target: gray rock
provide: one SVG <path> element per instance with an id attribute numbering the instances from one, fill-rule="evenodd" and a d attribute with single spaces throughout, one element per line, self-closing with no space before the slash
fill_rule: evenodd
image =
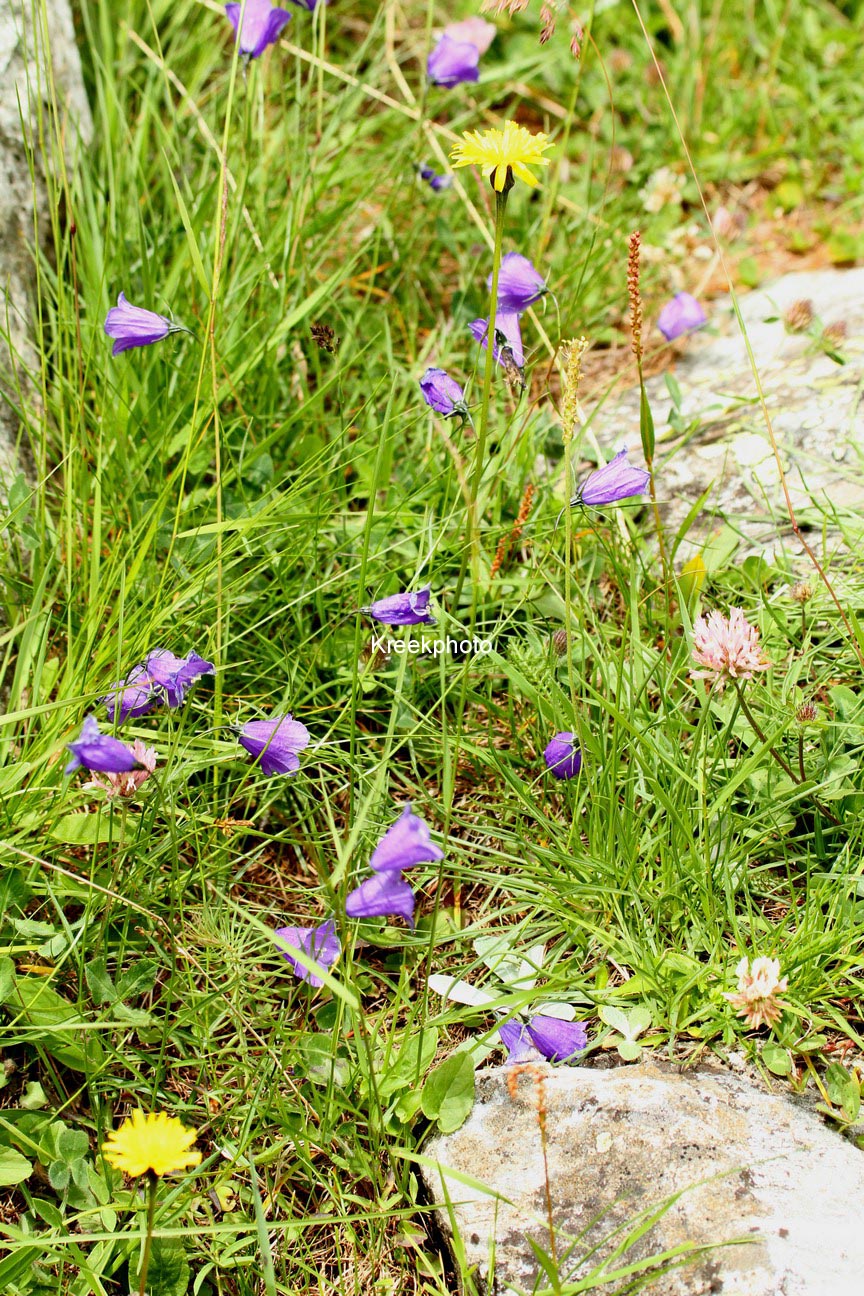
<path id="1" fill-rule="evenodd" d="M 0 488 L 17 469 L 15 446 L 18 424 L 15 408 L 22 399 L 33 399 L 32 375 L 39 365 L 31 340 L 31 310 L 35 278 L 32 247 L 35 222 L 44 243 L 50 230 L 45 179 L 55 159 L 63 157 L 72 166 L 78 146 L 92 136 L 92 122 L 84 88 L 68 0 L 0 0 Z M 33 12 L 40 13 L 43 6 L 47 22 L 33 22 Z M 27 159 L 34 158 L 35 184 Z M 47 140 L 44 154 L 39 139 Z"/>
<path id="2" fill-rule="evenodd" d="M 864 507 L 864 424 L 860 392 L 864 366 L 864 268 L 788 274 L 762 290 L 744 295 L 738 300 L 776 436 L 795 511 L 805 529 L 819 530 L 827 516 L 829 527 Z M 670 426 L 673 404 L 663 374 L 649 379 L 647 385 L 656 427 L 656 471 L 665 524 L 673 535 L 702 491 L 711 491 L 680 555 L 687 558 L 725 518 L 742 534 L 752 552 L 774 551 L 779 533 L 795 553 L 779 476 L 745 342 L 729 300 L 710 304 L 710 327 L 675 345 L 678 353 L 672 371 L 681 391 L 680 415 L 685 431 Z M 587 411 L 591 430 L 608 452 L 627 443 L 639 456 L 639 389 L 631 389 Z M 808 299 L 823 325 L 844 324 L 848 333 L 840 351 L 847 363 L 840 365 L 804 334 L 788 332 L 781 318 L 793 303 Z"/>
<path id="3" fill-rule="evenodd" d="M 864 1289 L 864 1237 L 859 1222 L 864 1190 L 864 1154 L 828 1127 L 804 1104 L 767 1092 L 738 1075 L 715 1069 L 686 1072 L 647 1062 L 608 1070 L 575 1067 L 537 1068 L 545 1090 L 549 1180 L 558 1257 L 583 1234 L 560 1275 L 573 1281 L 610 1253 L 610 1231 L 674 1194 L 681 1193 L 649 1231 L 609 1267 L 616 1269 L 686 1243 L 716 1248 L 690 1256 L 685 1266 L 656 1278 L 644 1289 L 656 1296 L 698 1296 L 715 1291 L 731 1296 L 860 1296 Z M 472 1115 L 457 1133 L 435 1138 L 424 1154 L 441 1168 L 423 1171 L 444 1232 L 457 1231 L 468 1265 L 475 1265 L 487 1291 L 532 1290 L 540 1270 L 526 1238 L 549 1250 L 549 1230 L 535 1080 L 523 1069 L 511 1094 L 514 1067 L 478 1073 L 478 1096 Z M 591 1244 L 600 1248 L 587 1264 L 578 1261 Z M 490 1250 L 495 1245 L 494 1282 L 489 1283 Z"/>

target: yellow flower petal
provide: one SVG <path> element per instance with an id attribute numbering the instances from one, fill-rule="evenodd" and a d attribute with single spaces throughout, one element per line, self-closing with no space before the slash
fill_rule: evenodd
<path id="1" fill-rule="evenodd" d="M 544 133 L 533 134 L 526 128 L 512 121 L 506 121 L 503 130 L 492 129 L 482 132 L 474 131 L 466 132 L 461 141 L 454 146 L 450 156 L 455 168 L 472 165 L 479 167 L 485 175 L 493 177 L 494 188 L 500 193 L 505 187 L 509 168 L 513 174 L 531 187 L 538 187 L 539 182 L 527 166 L 547 166 L 550 160 L 541 155 L 553 145 Z"/>
<path id="2" fill-rule="evenodd" d="M 111 1132 L 102 1147 L 106 1160 L 114 1167 L 133 1177 L 149 1173 L 162 1176 L 173 1171 L 193 1167 L 201 1162 L 201 1153 L 191 1148 L 197 1137 L 196 1131 L 186 1128 L 180 1120 L 163 1113 L 145 1113 L 137 1108 L 116 1130 Z"/>

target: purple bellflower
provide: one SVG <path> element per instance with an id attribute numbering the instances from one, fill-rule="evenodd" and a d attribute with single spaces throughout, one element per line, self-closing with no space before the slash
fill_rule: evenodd
<path id="1" fill-rule="evenodd" d="M 110 719 L 123 723 L 130 717 L 135 718 L 149 713 L 160 699 L 156 688 L 144 665 L 137 665 L 124 679 L 113 684 L 110 693 L 101 699 L 106 708 Z"/>
<path id="2" fill-rule="evenodd" d="M 114 774 L 124 773 L 143 768 L 134 752 L 125 744 L 113 736 L 101 733 L 95 717 L 89 716 L 84 720 L 80 737 L 66 746 L 73 755 L 63 773 L 68 776 L 81 767 L 99 773 Z"/>
<path id="3" fill-rule="evenodd" d="M 168 706 L 173 708 L 181 705 L 187 690 L 202 675 L 215 673 L 215 665 L 206 661 L 193 651 L 189 652 L 185 658 L 179 658 L 168 650 L 159 648 L 149 652 L 144 668 L 155 686 L 164 696 Z"/>
<path id="4" fill-rule="evenodd" d="M 402 813 L 380 839 L 370 859 L 370 865 L 373 870 L 380 873 L 398 871 L 415 866 L 420 863 L 437 861 L 443 858 L 443 850 L 432 841 L 428 824 L 412 811 L 410 803 L 404 807 Z"/>
<path id="5" fill-rule="evenodd" d="M 341 952 L 341 946 L 336 933 L 334 920 L 330 919 L 316 927 L 285 927 L 276 929 L 275 933 L 283 956 L 292 967 L 296 976 L 316 987 L 323 985 L 322 979 L 293 957 L 292 950 L 302 952 L 328 970 L 337 960 Z"/>
<path id="6" fill-rule="evenodd" d="M 431 408 L 445 417 L 460 416 L 463 420 L 469 417 L 463 390 L 457 382 L 441 368 L 428 368 L 422 377 L 419 384 L 424 399 Z"/>
<path id="7" fill-rule="evenodd" d="M 417 592 L 403 592 L 374 601 L 371 605 L 360 610 L 382 623 L 395 626 L 422 624 L 436 625 L 435 619 L 427 609 L 431 593 L 431 587 L 427 586 Z"/>
<path id="8" fill-rule="evenodd" d="M 290 713 L 282 716 L 275 716 L 268 720 L 256 720 L 248 722 L 237 731 L 237 738 L 241 745 L 256 761 L 260 759 L 261 770 L 265 775 L 288 774 L 296 773 L 300 767 L 299 753 L 308 745 L 310 738 L 308 730 L 302 723 L 294 721 Z"/>
<path id="9" fill-rule="evenodd" d="M 111 355 L 116 356 L 126 350 L 155 343 L 175 332 L 186 331 L 165 317 L 147 309 L 131 305 L 121 291 L 118 298 L 118 305 L 109 310 L 104 323 L 104 331 L 108 337 L 115 339 Z"/>
<path id="10" fill-rule="evenodd" d="M 346 897 L 346 915 L 355 918 L 378 916 L 401 916 L 413 929 L 415 898 L 412 888 L 395 871 L 381 871 L 373 874 Z"/>
<path id="11" fill-rule="evenodd" d="M 576 744 L 575 735 L 571 732 L 561 732 L 552 737 L 545 749 L 543 755 L 547 767 L 556 778 L 563 780 L 571 779 L 577 776 L 581 768 L 582 762 L 582 752 Z"/>
<path id="12" fill-rule="evenodd" d="M 707 316 L 697 299 L 687 292 L 679 292 L 661 311 L 657 320 L 658 328 L 667 340 L 671 341 L 703 326 L 707 321 Z"/>
<path id="13" fill-rule="evenodd" d="M 275 43 L 283 29 L 291 19 L 291 14 L 286 10 L 272 7 L 269 0 L 246 0 L 245 11 L 243 15 L 242 28 L 240 28 L 241 3 L 230 3 L 225 5 L 225 12 L 235 31 L 240 52 L 250 58 L 259 58 L 268 46 Z"/>
<path id="14" fill-rule="evenodd" d="M 592 472 L 578 490 L 576 495 L 571 502 L 571 507 L 580 504 L 587 507 L 594 507 L 606 505 L 637 495 L 645 493 L 650 481 L 650 474 L 644 469 L 637 468 L 627 461 L 627 450 L 623 449 L 608 463 Z"/>
<path id="15" fill-rule="evenodd" d="M 509 252 L 503 258 L 500 266 L 497 293 L 497 309 L 502 315 L 522 313 L 539 300 L 547 291 L 546 283 L 528 258 L 516 252 Z M 487 287 L 491 290 L 492 278 L 491 273 L 487 280 Z"/>
<path id="16" fill-rule="evenodd" d="M 454 177 L 449 174 L 445 174 L 441 175 L 435 172 L 433 168 L 427 165 L 423 164 L 418 166 L 418 172 L 420 179 L 427 183 L 436 192 L 448 189 L 452 186 Z"/>
<path id="17" fill-rule="evenodd" d="M 428 56 L 427 67 L 427 76 L 433 84 L 449 87 L 465 82 L 477 82 L 479 78 L 479 66 L 480 51 L 473 43 L 455 40 L 450 36 L 444 33 Z"/>
<path id="18" fill-rule="evenodd" d="M 507 1065 L 515 1065 L 532 1062 L 539 1061 L 543 1056 L 533 1043 L 527 1027 L 514 1019 L 501 1025 L 498 1029 L 499 1035 L 507 1051 Z"/>
<path id="19" fill-rule="evenodd" d="M 587 1037 L 584 1025 L 579 1022 L 572 1022 L 545 1015 L 535 1015 L 528 1021 L 527 1030 L 532 1042 L 542 1055 L 551 1061 L 566 1062 L 587 1047 Z"/>
<path id="20" fill-rule="evenodd" d="M 493 354 L 497 363 L 503 363 L 502 351 L 509 351 L 515 364 L 522 370 L 524 363 L 524 352 L 518 314 L 502 312 L 496 315 Z M 473 336 L 485 349 L 487 345 L 488 318 L 483 318 L 471 322 L 468 326 Z"/>

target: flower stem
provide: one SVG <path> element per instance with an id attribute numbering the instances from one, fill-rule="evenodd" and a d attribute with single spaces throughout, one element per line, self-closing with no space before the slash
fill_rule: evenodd
<path id="1" fill-rule="evenodd" d="M 763 731 L 752 712 L 744 697 L 743 691 L 738 681 L 733 679 L 733 683 L 743 712 L 759 740 L 766 746 L 773 757 L 792 781 L 799 786 L 807 780 L 802 771 L 802 777 L 795 773 L 790 765 L 776 748 L 771 746 Z M 814 804 L 825 817 L 837 826 L 840 822 L 837 818 L 816 796 L 811 793 Z"/>
<path id="2" fill-rule="evenodd" d="M 157 1196 L 158 1178 L 151 1170 L 148 1174 L 149 1195 L 148 1202 L 146 1233 L 144 1248 L 139 1275 L 139 1281 L 138 1296 L 145 1296 L 146 1288 L 146 1281 L 150 1262 Z"/>
<path id="3" fill-rule="evenodd" d="M 486 335 L 487 346 L 480 414 L 479 429 L 476 441 L 474 468 L 470 484 L 470 498 L 468 524 L 471 542 L 472 582 L 472 606 L 475 610 L 480 576 L 480 521 L 477 502 L 483 471 L 488 429 L 489 410 L 495 361 L 494 357 L 498 283 L 502 253 L 504 220 L 508 190 L 495 191 L 495 233 L 488 327 Z"/>

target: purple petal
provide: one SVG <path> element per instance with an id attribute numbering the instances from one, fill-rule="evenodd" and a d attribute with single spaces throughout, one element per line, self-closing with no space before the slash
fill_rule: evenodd
<path id="1" fill-rule="evenodd" d="M 543 1055 L 534 1046 L 527 1028 L 515 1019 L 501 1025 L 497 1030 L 508 1053 L 507 1060 L 507 1065 L 514 1065 L 541 1060 Z"/>
<path id="2" fill-rule="evenodd" d="M 571 732 L 562 732 L 555 735 L 548 743 L 543 753 L 546 766 L 556 778 L 564 780 L 574 778 L 580 771 L 582 763 L 582 754 L 575 740 L 575 735 Z"/>
<path id="3" fill-rule="evenodd" d="M 110 337 L 116 339 L 111 353 L 115 356 L 128 349 L 148 345 L 160 341 L 177 329 L 167 318 L 149 310 L 131 305 L 121 291 L 118 298 L 118 305 L 109 310 L 104 325 L 104 332 Z"/>
<path id="4" fill-rule="evenodd" d="M 401 593 L 377 600 L 366 610 L 374 618 L 386 624 L 393 625 L 435 624 L 435 619 L 428 611 L 428 605 L 431 593 L 431 587 L 427 586 L 419 591 Z"/>
<path id="5" fill-rule="evenodd" d="M 644 494 L 649 485 L 650 475 L 646 470 L 638 468 L 628 462 L 627 457 L 628 451 L 624 448 L 610 462 L 590 474 L 579 490 L 573 502 L 592 507 L 606 505 L 632 496 Z"/>
<path id="6" fill-rule="evenodd" d="M 354 918 L 378 916 L 401 916 L 413 928 L 414 924 L 413 917 L 416 898 L 412 889 L 396 872 L 378 872 L 368 878 L 346 897 L 346 914 Z"/>
<path id="7" fill-rule="evenodd" d="M 427 165 L 420 165 L 419 170 L 420 178 L 427 183 L 436 192 L 448 189 L 452 186 L 454 177 L 449 174 L 438 174 L 432 168 Z"/>
<path id="8" fill-rule="evenodd" d="M 268 720 L 249 721 L 243 726 L 238 735 L 238 741 L 255 760 L 260 760 L 261 771 L 266 775 L 293 774 L 300 768 L 299 753 L 308 745 L 310 738 L 308 729 L 301 723 L 293 720 L 290 714 L 275 716 Z"/>
<path id="9" fill-rule="evenodd" d="M 524 312 L 542 296 L 547 290 L 545 281 L 527 257 L 515 252 L 510 252 L 503 257 L 500 268 L 497 292 L 497 309 L 503 314 Z M 491 273 L 487 280 L 487 287 L 491 290 L 492 278 Z"/>
<path id="10" fill-rule="evenodd" d="M 240 26 L 241 5 L 237 3 L 226 4 L 225 11 L 234 28 L 241 52 L 252 58 L 258 58 L 268 46 L 276 42 L 282 30 L 291 19 L 291 15 L 288 11 L 271 6 L 270 0 L 247 0 L 241 31 Z"/>
<path id="11" fill-rule="evenodd" d="M 124 679 L 113 684 L 108 694 L 101 699 L 107 710 L 110 719 L 123 723 L 127 719 L 141 716 L 150 712 L 158 701 L 157 691 L 144 665 L 138 664 Z"/>
<path id="12" fill-rule="evenodd" d="M 493 348 L 493 355 L 498 364 L 502 363 L 500 333 L 505 340 L 504 345 L 509 348 L 513 359 L 520 369 L 524 366 L 524 352 L 518 315 L 507 313 L 496 314 L 495 329 L 495 338 Z M 487 345 L 488 318 L 472 321 L 468 326 L 473 336 L 485 349 Z"/>
<path id="13" fill-rule="evenodd" d="M 587 1047 L 587 1036 L 584 1025 L 578 1022 L 570 1022 L 544 1015 L 533 1016 L 526 1027 L 534 1046 L 550 1061 L 568 1061 Z"/>
<path id="14" fill-rule="evenodd" d="M 707 322 L 706 314 L 697 299 L 687 292 L 679 292 L 661 311 L 657 319 L 658 328 L 669 341 L 701 327 Z"/>
<path id="15" fill-rule="evenodd" d="M 478 48 L 473 43 L 456 41 L 446 34 L 441 36 L 436 45 L 429 55 L 427 63 L 427 75 L 433 84 L 445 86 L 454 86 L 463 82 L 477 82 L 479 78 L 478 64 L 480 56 Z"/>
<path id="16" fill-rule="evenodd" d="M 164 692 L 168 705 L 173 708 L 182 704 L 187 690 L 202 675 L 215 673 L 215 666 L 192 651 L 184 658 L 180 658 L 168 650 L 159 648 L 151 651 L 146 660 L 146 669 L 152 681 Z"/>
<path id="17" fill-rule="evenodd" d="M 459 414 L 467 414 L 463 390 L 456 381 L 447 374 L 445 370 L 438 368 L 429 368 L 420 380 L 420 389 L 426 403 L 434 410 L 447 417 Z"/>
<path id="18" fill-rule="evenodd" d="M 400 816 L 385 833 L 376 846 L 370 861 L 371 868 L 377 872 L 398 871 L 415 866 L 420 863 L 437 861 L 443 858 L 443 851 L 432 841 L 428 824 L 420 817 L 414 814 L 409 803 Z"/>
<path id="19" fill-rule="evenodd" d="M 74 742 L 67 744 L 67 748 L 72 752 L 73 758 L 67 765 L 64 772 L 67 776 L 77 769 L 83 767 L 94 772 L 105 773 L 124 773 L 140 768 L 139 761 L 127 745 L 112 736 L 102 733 L 94 716 L 88 716 L 84 721 L 80 737 Z"/>
<path id="20" fill-rule="evenodd" d="M 313 986 L 320 987 L 323 983 L 322 979 L 298 962 L 292 955 L 292 949 L 301 951 L 325 968 L 330 968 L 341 954 L 341 946 L 335 930 L 335 922 L 331 919 L 316 927 L 285 927 L 276 929 L 275 934 L 279 939 L 279 944 L 289 948 L 279 950 L 292 967 L 297 977 L 308 982 Z"/>

